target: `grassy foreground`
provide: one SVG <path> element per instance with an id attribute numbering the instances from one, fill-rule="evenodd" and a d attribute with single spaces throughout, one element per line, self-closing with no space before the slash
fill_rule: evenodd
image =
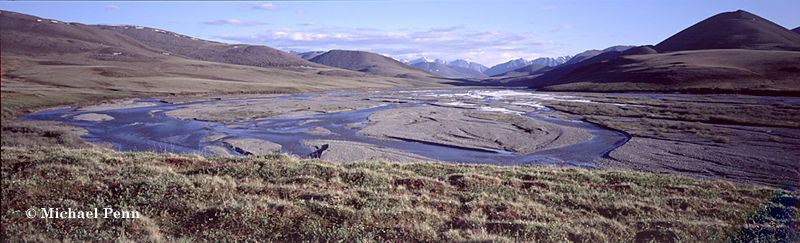
<path id="1" fill-rule="evenodd" d="M 246 157 L 211 157 L 48 147 L 30 148 L 2 147 L 2 238 L 11 241 L 163 241 L 370 242 L 633 242 L 792 242 L 798 240 L 798 194 L 778 189 L 690 179 L 676 176 L 608 171 L 594 171 L 572 168 L 478 166 L 435 163 L 415 163 L 407 164 L 372 162 L 337 164 L 316 160 L 301 160 L 278 154 Z M 41 208 L 57 208 L 61 211 L 101 211 L 99 218 L 41 218 Z M 139 213 L 139 218 L 103 218 L 104 208 Z M 25 217 L 29 208 L 39 214 L 34 218 Z"/>

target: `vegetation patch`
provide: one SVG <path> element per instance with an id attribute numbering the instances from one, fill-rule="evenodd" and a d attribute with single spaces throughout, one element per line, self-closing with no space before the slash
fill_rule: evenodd
<path id="1" fill-rule="evenodd" d="M 318 160 L 301 160 L 280 154 L 230 157 L 121 152 L 45 147 L 18 147 L 2 146 L 2 214 L 3 238 L 13 241 L 238 241 L 297 242 L 311 241 L 380 242 L 445 242 L 478 241 L 529 242 L 644 242 L 667 239 L 677 242 L 710 242 L 782 239 L 797 240 L 798 214 L 797 193 L 780 189 L 731 184 L 726 182 L 702 181 L 677 176 L 609 171 L 589 171 L 575 168 L 507 167 L 437 163 L 408 163 L 367 162 L 336 164 Z M 110 208 L 122 212 L 138 212 L 139 218 L 41 218 L 42 208 L 79 211 Z M 39 217 L 27 218 L 27 211 L 38 213 Z"/>

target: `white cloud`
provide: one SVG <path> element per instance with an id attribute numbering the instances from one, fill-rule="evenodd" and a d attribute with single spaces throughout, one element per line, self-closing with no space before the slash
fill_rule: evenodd
<path id="1" fill-rule="evenodd" d="M 107 10 L 120 10 L 121 8 L 117 6 L 113 5 L 109 5 L 104 8 Z"/>
<path id="2" fill-rule="evenodd" d="M 465 26 L 461 25 L 462 26 L 446 27 L 438 27 L 431 28 L 431 31 L 436 32 L 449 32 L 459 30 L 461 30 L 465 28 Z"/>
<path id="3" fill-rule="evenodd" d="M 264 23 L 255 21 L 244 21 L 236 19 L 219 19 L 217 20 L 202 22 L 203 24 L 214 25 L 224 25 L 245 26 L 251 26 L 264 25 L 268 25 L 268 23 Z"/>
<path id="4" fill-rule="evenodd" d="M 250 7 L 254 9 L 265 10 L 269 10 L 274 11 L 279 9 L 278 7 L 270 3 L 264 4 L 253 3 L 249 5 L 251 6 Z"/>
<path id="5" fill-rule="evenodd" d="M 302 23 L 298 25 L 307 26 L 313 26 L 317 24 L 314 22 L 309 22 L 307 23 Z"/>
<path id="6" fill-rule="evenodd" d="M 301 14 L 305 13 L 305 11 L 301 9 L 299 9 L 294 12 Z"/>
<path id="7" fill-rule="evenodd" d="M 270 29 L 254 35 L 244 36 L 219 36 L 217 38 L 242 43 L 267 45 L 278 49 L 303 51 L 339 49 L 358 50 L 387 54 L 395 58 L 411 60 L 424 56 L 448 60 L 463 59 L 472 60 L 489 66 L 505 62 L 511 59 L 522 58 L 530 59 L 540 56 L 542 51 L 556 44 L 555 42 L 546 40 L 537 40 L 535 33 L 517 33 L 505 31 L 474 31 L 461 26 L 442 28 L 433 28 L 429 31 L 401 32 L 396 30 L 384 31 L 372 28 L 349 28 L 333 26 L 326 26 L 317 28 L 297 30 L 293 29 Z"/>

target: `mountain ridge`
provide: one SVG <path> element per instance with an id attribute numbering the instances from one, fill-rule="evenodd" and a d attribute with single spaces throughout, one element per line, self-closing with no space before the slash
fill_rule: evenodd
<path id="1" fill-rule="evenodd" d="M 679 32 L 657 44 L 654 48 L 658 53 L 689 50 L 722 49 L 780 50 L 800 51 L 800 35 L 795 35 L 789 30 L 761 17 L 743 10 L 738 10 L 734 12 L 726 12 L 715 15 L 697 23 Z"/>
<path id="2" fill-rule="evenodd" d="M 146 27 L 123 25 L 96 25 L 95 27 L 103 30 L 116 32 L 133 38 L 148 46 L 166 51 L 172 54 L 176 54 L 200 60 L 232 64 L 262 67 L 300 67 L 305 66 L 323 68 L 323 66 L 313 63 L 296 56 L 267 46 L 257 45 L 236 44 L 234 45 L 204 40 L 183 35 L 168 31 Z"/>
<path id="3" fill-rule="evenodd" d="M 651 92 L 733 93 L 743 93 L 765 95 L 800 95 L 800 68 L 796 68 L 800 60 L 800 51 L 794 51 L 795 46 L 800 46 L 800 36 L 767 20 L 750 13 L 741 10 L 716 15 L 699 22 L 653 46 L 642 46 L 621 52 L 606 52 L 579 62 L 559 67 L 541 75 L 524 77 L 514 80 L 527 82 L 530 88 L 552 91 L 581 91 L 604 92 L 642 91 Z M 693 38 L 692 34 L 697 34 L 703 41 Z M 767 26 L 760 29 L 753 26 Z M 724 22 L 721 27 L 716 24 Z"/>
<path id="4" fill-rule="evenodd" d="M 419 62 L 411 65 L 417 68 L 441 75 L 450 78 L 466 79 L 475 78 L 483 78 L 488 77 L 481 72 L 472 69 L 463 67 L 447 65 L 441 63 L 435 62 Z"/>
<path id="5" fill-rule="evenodd" d="M 334 67 L 362 72 L 385 77 L 414 78 L 421 78 L 425 79 L 438 78 L 444 78 L 443 76 L 414 67 L 408 65 L 389 57 L 374 53 L 362 51 L 340 50 L 332 50 L 308 60 L 318 64 Z"/>

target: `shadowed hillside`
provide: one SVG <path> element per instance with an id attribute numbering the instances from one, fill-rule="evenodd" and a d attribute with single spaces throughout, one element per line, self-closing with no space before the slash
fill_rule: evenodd
<path id="1" fill-rule="evenodd" d="M 312 62 L 333 67 L 362 72 L 385 77 L 416 78 L 444 78 L 442 76 L 413 67 L 388 57 L 373 53 L 361 51 L 332 50 L 309 60 Z"/>
<path id="2" fill-rule="evenodd" d="M 422 62 L 411 64 L 415 67 L 450 78 L 481 78 L 488 77 L 479 71 L 464 67 L 452 66 L 439 63 L 431 62 Z"/>
<path id="3" fill-rule="evenodd" d="M 562 66 L 541 75 L 519 78 L 515 80 L 527 80 L 532 88 L 555 91 L 598 91 L 602 92 L 643 91 L 707 93 L 744 93 L 766 95 L 800 95 L 800 70 L 797 66 L 800 60 L 800 36 L 767 20 L 747 12 L 740 10 L 735 12 L 722 13 L 698 23 L 654 46 L 643 46 L 620 52 L 613 51 L 604 53 L 574 64 Z"/>
<path id="4" fill-rule="evenodd" d="M 532 64 L 503 74 L 502 77 L 516 77 L 523 76 L 532 75 L 536 74 L 540 72 L 544 72 L 548 70 L 552 70 L 553 68 L 545 65 L 539 64 Z"/>
<path id="5" fill-rule="evenodd" d="M 32 56 L 52 54 L 60 54 L 81 53 L 93 51 L 99 55 L 94 57 L 101 59 L 107 58 L 120 59 L 145 61 L 149 59 L 156 59 L 163 56 L 160 52 L 124 35 L 100 31 L 93 27 L 78 23 L 69 23 L 6 11 L 2 11 L 0 18 L 0 36 L 1 34 L 0 45 L 3 53 L 9 53 Z M 111 55 L 111 57 L 101 57 L 106 55 Z M 115 55 L 112 53 L 121 53 Z"/>
<path id="6" fill-rule="evenodd" d="M 783 27 L 749 12 L 738 10 L 739 11 L 722 13 L 702 21 L 678 33 L 656 45 L 654 49 L 660 52 L 669 52 L 687 50 L 722 49 L 780 50 L 800 51 L 800 35 L 795 34 Z"/>

